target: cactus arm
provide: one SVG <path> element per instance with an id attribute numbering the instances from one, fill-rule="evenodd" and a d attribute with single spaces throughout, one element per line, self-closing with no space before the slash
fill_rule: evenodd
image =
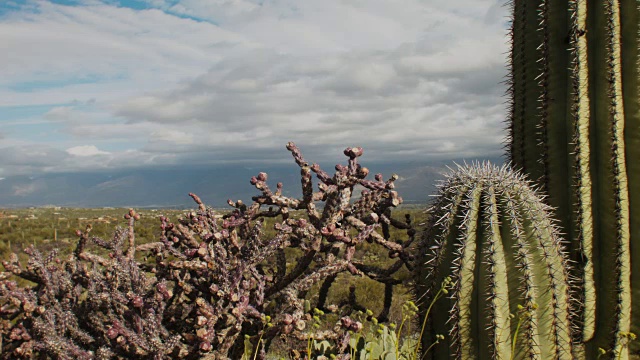
<path id="1" fill-rule="evenodd" d="M 628 357 L 626 333 L 640 331 L 640 276 L 635 274 L 640 258 L 640 203 L 640 126 L 639 52 L 640 0 L 571 0 L 566 2 L 545 0 L 514 1 L 511 8 L 513 15 L 511 30 L 512 51 L 509 63 L 511 74 L 509 81 L 510 106 L 508 144 L 509 157 L 515 168 L 521 169 L 549 195 L 547 203 L 553 207 L 567 237 L 571 260 L 576 264 L 571 277 L 576 279 L 572 309 L 580 315 L 572 317 L 573 325 L 579 330 L 572 334 L 576 356 L 598 357 L 598 348 L 608 349 L 623 359 Z M 640 352 L 640 345 L 631 344 L 631 354 Z M 532 98 L 538 107 L 530 107 Z"/>
<path id="2" fill-rule="evenodd" d="M 622 47 L 622 90 L 625 110 L 625 137 L 627 160 L 627 169 L 629 192 L 629 201 L 631 209 L 630 215 L 631 249 L 631 263 L 636 272 L 631 274 L 632 298 L 632 308 L 631 331 L 640 336 L 640 274 L 637 270 L 640 265 L 640 228 L 640 180 L 640 114 L 639 71 L 640 65 L 639 60 L 640 32 L 640 3 L 636 0 L 622 0 L 620 4 L 621 21 Z M 631 344 L 631 352 L 640 353 L 640 344 L 636 342 Z"/>
<path id="3" fill-rule="evenodd" d="M 550 217 L 550 210 L 523 178 L 506 167 L 498 168 L 489 164 L 461 168 L 454 172 L 439 190 L 439 198 L 432 212 L 433 216 L 423 238 L 423 247 L 431 251 L 419 253 L 426 258 L 426 276 L 420 274 L 416 281 L 426 284 L 425 294 L 432 294 L 439 285 L 433 276 L 443 277 L 451 273 L 453 282 L 448 298 L 437 301 L 434 305 L 431 333 L 450 334 L 446 341 L 433 348 L 432 358 L 481 359 L 571 359 L 571 351 L 568 265 L 553 221 Z M 509 314 L 518 312 L 518 305 L 523 305 L 531 315 L 518 325 L 520 319 L 512 319 Z M 515 349 L 512 354 L 512 331 L 521 324 L 521 329 Z M 428 340 L 423 339 L 423 349 L 429 346 Z"/>

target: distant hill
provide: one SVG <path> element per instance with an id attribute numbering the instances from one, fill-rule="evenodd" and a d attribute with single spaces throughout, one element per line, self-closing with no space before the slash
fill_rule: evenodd
<path id="1" fill-rule="evenodd" d="M 291 196 L 300 196 L 299 168 L 295 164 L 283 165 L 258 164 L 249 166 L 217 166 L 205 168 L 180 167 L 160 169 L 123 170 L 111 172 L 77 173 L 54 173 L 30 176 L 10 176 L 0 181 L 0 208 L 56 205 L 68 207 L 124 207 L 193 208 L 193 203 L 188 196 L 189 192 L 197 193 L 209 206 L 224 207 L 228 198 L 249 202 L 258 192 L 249 182 L 250 178 L 262 170 L 269 174 L 269 182 L 275 189 L 275 183 L 281 181 L 284 185 L 284 193 Z M 400 178 L 396 183 L 397 190 L 404 199 L 406 204 L 426 204 L 437 180 L 442 179 L 447 165 L 453 165 L 453 161 L 445 161 L 437 163 L 399 163 L 387 164 L 364 163 L 371 171 L 370 179 L 375 173 L 382 172 L 385 178 L 396 172 Z M 321 164 L 326 171 L 332 172 L 333 166 Z M 499 163 L 501 159 L 491 159 Z"/>

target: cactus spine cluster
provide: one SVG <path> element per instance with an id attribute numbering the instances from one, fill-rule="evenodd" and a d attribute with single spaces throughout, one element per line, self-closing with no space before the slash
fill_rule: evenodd
<path id="1" fill-rule="evenodd" d="M 449 295 L 434 302 L 429 330 L 423 338 L 423 348 L 434 342 L 437 334 L 447 334 L 444 342 L 432 349 L 434 358 L 483 359 L 570 359 L 572 355 L 570 320 L 570 292 L 568 268 L 559 236 L 549 212 L 549 208 L 521 176 L 505 167 L 500 168 L 487 164 L 458 168 L 441 185 L 422 244 L 420 263 L 425 265 L 416 267 L 417 294 L 427 294 L 421 302 L 423 307 L 428 306 L 445 279 L 450 276 Z"/>
<path id="2" fill-rule="evenodd" d="M 548 195 L 548 203 L 553 207 L 568 241 L 571 260 L 575 261 L 579 283 L 579 325 L 575 341 L 587 344 L 587 358 L 595 358 L 598 348 L 607 349 L 621 360 L 629 357 L 626 335 L 631 331 L 638 333 L 640 322 L 640 212 L 640 114 L 638 86 L 638 36 L 640 13 L 638 0 L 573 1 L 515 0 L 511 4 L 513 13 L 511 33 L 510 82 L 509 92 L 511 101 L 507 147 L 509 158 L 515 168 L 520 169 L 537 182 Z"/>

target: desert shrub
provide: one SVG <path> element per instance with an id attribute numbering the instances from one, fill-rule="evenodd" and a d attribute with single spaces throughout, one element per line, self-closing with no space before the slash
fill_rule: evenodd
<path id="1" fill-rule="evenodd" d="M 264 359 L 269 346 L 276 336 L 296 336 L 304 332 L 311 310 L 304 306 L 307 293 L 316 284 L 320 284 L 315 307 L 334 312 L 344 319 L 358 307 L 349 301 L 341 306 L 326 303 L 328 290 L 338 275 L 365 276 L 384 285 L 380 319 L 388 317 L 393 298 L 393 287 L 404 281 L 396 275 L 402 267 L 412 270 L 412 249 L 415 232 L 411 217 L 400 220 L 391 217 L 391 210 L 403 202 L 394 189 L 395 175 L 386 180 L 378 173 L 373 180 L 366 180 L 369 170 L 358 163 L 362 148 L 347 148 L 344 152 L 349 159 L 347 165 L 336 165 L 335 175 L 329 175 L 316 164 L 307 163 L 296 146 L 290 142 L 287 147 L 300 169 L 302 189 L 301 199 L 284 196 L 280 182 L 273 191 L 267 183 L 267 173 L 261 173 L 250 180 L 259 192 L 250 205 L 229 200 L 232 211 L 222 214 L 207 206 L 194 194 L 190 194 L 198 207 L 173 222 L 166 216 L 160 217 L 160 236 L 153 241 L 140 244 L 135 227 L 141 216 L 131 209 L 125 216 L 128 226 L 116 230 L 110 239 L 94 236 L 90 225 L 77 233 L 77 245 L 71 254 L 61 257 L 55 250 L 45 255 L 33 245 L 27 249 L 27 265 L 14 254 L 4 263 L 5 271 L 0 274 L 0 328 L 3 358 L 109 359 L 142 358 L 155 359 L 240 358 L 250 344 L 257 358 Z M 365 245 L 369 249 L 374 245 L 395 261 L 385 268 L 373 257 L 371 263 L 355 255 Z M 344 330 L 352 327 L 347 319 L 344 325 L 330 336 L 341 339 L 338 353 L 347 357 Z M 355 186 L 363 187 L 360 198 L 352 199 Z M 404 235 L 404 242 L 396 231 L 392 237 L 392 228 L 400 229 Z M 319 179 L 316 190 L 312 181 L 312 173 Z M 28 284 L 16 282 L 16 278 L 27 280 Z M 267 223 L 273 223 L 272 231 L 265 228 Z"/>

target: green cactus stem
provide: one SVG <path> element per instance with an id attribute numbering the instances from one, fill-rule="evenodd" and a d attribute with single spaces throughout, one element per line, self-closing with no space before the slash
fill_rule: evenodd
<path id="1" fill-rule="evenodd" d="M 570 292 L 568 266 L 556 227 L 549 213 L 550 207 L 546 205 L 523 177 L 505 167 L 498 168 L 488 163 L 459 168 L 450 174 L 439 190 L 438 197 L 431 211 L 431 218 L 421 243 L 420 258 L 415 274 L 416 292 L 421 296 L 422 314 L 446 277 L 450 277 L 452 285 L 446 298 L 439 299 L 434 303 L 429 327 L 423 339 L 422 349 L 427 349 L 436 339 L 436 334 L 450 334 L 432 349 L 433 358 L 440 359 L 528 359 L 572 359 L 570 309 Z"/>
<path id="2" fill-rule="evenodd" d="M 618 335 L 639 330 L 640 316 L 640 113 L 638 86 L 638 58 L 640 9 L 638 0 L 572 0 L 567 2 L 542 0 L 513 0 L 511 4 L 513 14 L 511 32 L 510 82 L 509 93 L 511 102 L 508 130 L 507 151 L 512 164 L 537 182 L 546 193 L 569 243 L 570 258 L 574 262 L 579 285 L 578 331 L 574 340 L 577 344 L 587 342 L 586 358 L 595 358 L 599 347 L 609 350 L 621 359 L 628 359 L 628 350 Z"/>

